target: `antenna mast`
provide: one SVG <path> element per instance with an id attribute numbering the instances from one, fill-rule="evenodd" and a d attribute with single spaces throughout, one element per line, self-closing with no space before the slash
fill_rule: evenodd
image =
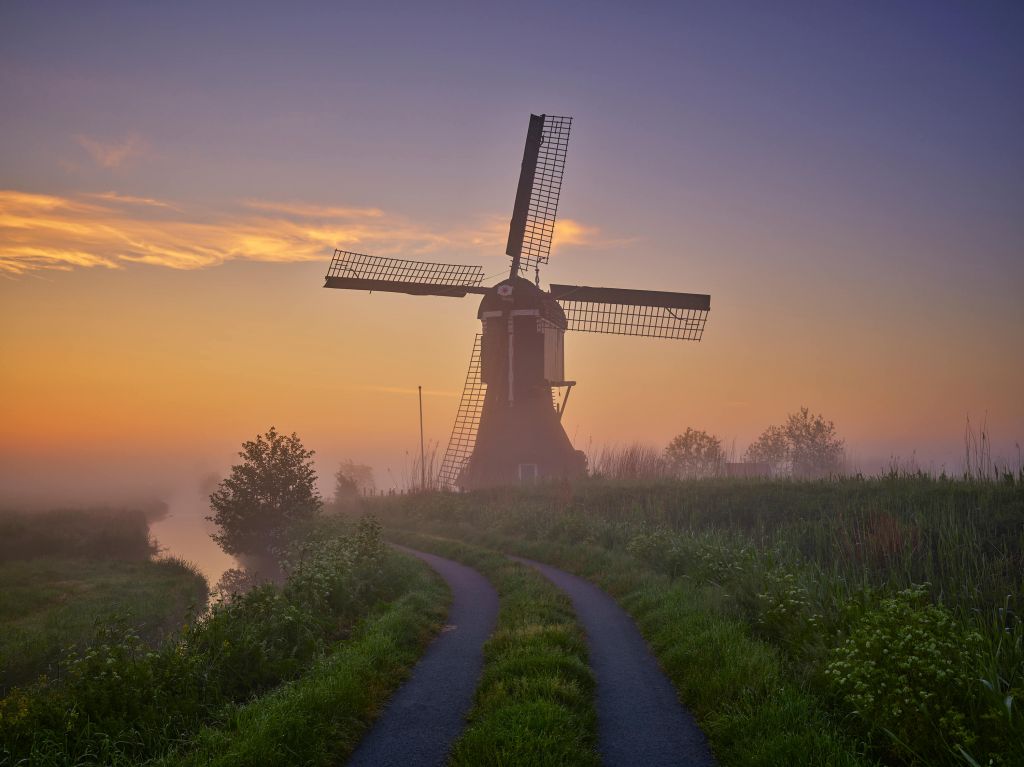
<path id="1" fill-rule="evenodd" d="M 418 388 L 419 406 L 420 428 L 421 456 L 421 492 L 426 492 L 426 476 L 425 457 L 424 442 L 423 419 L 422 388 L 421 384 Z"/>

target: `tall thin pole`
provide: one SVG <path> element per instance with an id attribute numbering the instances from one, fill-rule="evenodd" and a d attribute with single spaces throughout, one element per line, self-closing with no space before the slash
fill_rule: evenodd
<path id="1" fill-rule="evenodd" d="M 418 386 L 419 405 L 420 427 L 421 455 L 421 492 L 426 490 L 426 477 L 425 456 L 424 443 L 423 420 L 422 386 Z"/>

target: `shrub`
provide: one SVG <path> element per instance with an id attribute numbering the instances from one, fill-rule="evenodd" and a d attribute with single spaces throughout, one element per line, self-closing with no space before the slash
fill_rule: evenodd
<path id="1" fill-rule="evenodd" d="M 976 738 L 968 725 L 971 701 L 976 685 L 976 664 L 982 640 L 977 632 L 964 630 L 949 610 L 940 605 L 929 603 L 925 587 L 914 587 L 882 600 L 877 607 L 864 613 L 844 642 L 833 650 L 825 674 L 834 690 L 851 710 L 876 733 L 888 735 L 892 740 L 892 750 L 905 757 L 924 759 L 962 747 L 968 750 Z"/>
<path id="2" fill-rule="evenodd" d="M 765 582 L 765 589 L 758 594 L 759 608 L 756 612 L 755 625 L 764 634 L 783 645 L 788 651 L 796 653 L 807 652 L 809 646 L 814 646 L 822 641 L 820 630 L 823 621 L 821 615 L 817 614 L 811 594 L 801 582 L 797 573 L 780 567 L 774 570 L 766 570 L 763 575 Z"/>

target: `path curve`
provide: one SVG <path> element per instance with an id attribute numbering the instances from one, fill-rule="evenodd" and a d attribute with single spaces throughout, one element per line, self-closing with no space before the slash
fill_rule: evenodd
<path id="1" fill-rule="evenodd" d="M 596 706 L 598 718 L 598 749 L 605 767 L 660 767 L 664 766 L 711 767 L 716 764 L 706 739 L 693 717 L 681 704 L 674 688 L 659 666 L 656 659 L 631 618 L 607 593 L 588 581 L 545 564 L 520 557 L 511 558 L 536 569 L 569 596 L 587 639 L 590 664 L 596 679 Z"/>
<path id="2" fill-rule="evenodd" d="M 464 729 L 465 717 L 471 706 L 483 663 L 482 646 L 495 627 L 499 604 L 497 592 L 480 573 L 462 564 L 431 554 L 399 546 L 394 548 L 422 559 L 446 581 L 452 591 L 452 601 L 445 628 L 431 643 L 409 677 L 387 703 L 385 709 L 359 744 L 347 764 L 352 767 L 438 767 L 446 762 L 451 745 Z"/>

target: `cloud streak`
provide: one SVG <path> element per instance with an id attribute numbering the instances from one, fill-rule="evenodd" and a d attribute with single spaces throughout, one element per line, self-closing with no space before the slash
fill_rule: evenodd
<path id="1" fill-rule="evenodd" d="M 113 169 L 121 166 L 131 159 L 141 156 L 148 151 L 148 143 L 136 134 L 130 134 L 121 140 L 113 142 L 104 142 L 85 135 L 74 136 L 76 141 L 90 156 L 97 165 L 104 168 Z"/>
<path id="2" fill-rule="evenodd" d="M 491 259 L 504 250 L 506 227 L 497 217 L 487 217 L 481 224 L 438 231 L 377 209 L 257 200 L 246 200 L 219 211 L 195 211 L 157 199 L 107 192 L 65 197 L 0 189 L 0 273 L 9 276 L 50 269 L 61 270 L 96 267 L 119 268 L 135 263 L 179 269 L 198 269 L 236 260 L 295 262 L 325 259 L 336 246 L 376 254 L 413 258 L 444 257 Z M 561 245 L 581 245 L 597 238 L 597 230 L 568 220 L 559 223 L 566 230 Z"/>

